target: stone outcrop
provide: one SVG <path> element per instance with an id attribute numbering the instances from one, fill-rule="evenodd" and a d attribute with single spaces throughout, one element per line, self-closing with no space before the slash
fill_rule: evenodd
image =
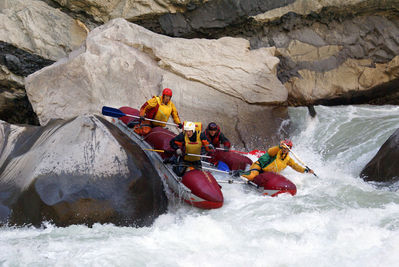
<path id="1" fill-rule="evenodd" d="M 52 121 L 44 127 L 34 126 L 21 127 L 2 122 L 0 124 L 0 223 L 40 225 L 45 219 L 61 226 L 73 224 L 113 223 L 119 225 L 149 225 L 160 214 L 166 211 L 167 201 L 161 179 L 144 152 L 125 135 L 107 121 L 93 116 L 81 116 L 67 121 Z"/>
<path id="2" fill-rule="evenodd" d="M 399 167 L 397 163 L 399 156 L 399 129 L 397 129 L 388 139 L 381 147 L 377 153 L 364 168 L 359 175 L 366 181 L 371 181 L 389 183 L 397 182 L 399 179 Z"/>
<path id="3" fill-rule="evenodd" d="M 286 111 L 281 113 L 272 113 L 273 107 L 263 106 L 284 103 L 287 97 L 286 88 L 276 79 L 276 67 L 279 61 L 273 54 L 275 50 L 271 48 L 264 48 L 250 51 L 248 41 L 237 38 L 222 38 L 217 40 L 195 39 L 191 40 L 167 37 L 155 34 L 139 26 L 122 19 L 116 19 L 90 32 L 84 46 L 70 54 L 70 56 L 27 77 L 26 88 L 30 101 L 42 125 L 47 123 L 51 118 L 67 118 L 86 113 L 100 114 L 102 105 L 118 107 L 123 106 L 139 107 L 152 96 L 159 94 L 163 87 L 171 87 L 174 94 L 172 99 L 178 108 L 181 117 L 186 120 L 207 122 L 214 121 L 219 123 L 232 141 L 242 146 L 251 145 L 252 141 L 246 133 L 250 132 L 262 140 L 270 135 L 275 136 L 281 122 L 286 116 Z M 264 123 L 259 123 L 260 115 Z"/>
<path id="4" fill-rule="evenodd" d="M 78 22 L 62 12 L 49 6 L 41 1 L 3 0 L 0 4 L 0 107 L 0 118 L 11 123 L 21 123 L 38 124 L 36 115 L 33 113 L 31 105 L 27 99 L 24 87 L 24 77 L 52 63 L 56 60 L 65 56 L 74 49 L 80 46 L 83 40 L 86 38 L 87 32 Z"/>
<path id="5" fill-rule="evenodd" d="M 258 81 L 256 77 L 233 71 L 232 84 L 246 84 L 242 89 L 220 83 L 218 77 L 219 68 L 213 68 L 209 71 L 200 66 L 190 65 L 190 54 L 199 54 L 177 46 L 169 46 L 170 51 L 160 61 L 169 65 L 160 67 L 195 82 L 205 83 L 197 78 L 197 72 L 202 71 L 200 76 L 211 75 L 205 84 L 218 91 L 223 86 L 223 92 L 235 96 L 237 91 L 240 98 L 248 103 L 265 103 L 263 90 L 259 90 L 266 82 L 275 92 L 288 93 L 287 101 L 272 100 L 276 105 L 349 104 L 399 104 L 398 61 L 396 57 L 399 53 L 399 0 L 320 0 L 316 1 L 298 0 L 271 0 L 267 1 L 245 0 L 238 1 L 224 0 L 166 0 L 128 1 L 56 0 L 35 0 L 28 3 L 21 0 L 0 2 L 0 45 L 7 46 L 10 52 L 0 54 L 0 63 L 8 69 L 2 71 L 6 80 L 0 81 L 3 90 L 19 103 L 23 103 L 25 98 L 21 97 L 22 87 L 18 85 L 19 94 L 15 94 L 16 82 L 6 72 L 22 77 L 22 72 L 35 71 L 63 57 L 79 46 L 89 30 L 114 18 L 124 18 L 160 34 L 177 37 L 218 39 L 219 43 L 231 43 L 231 48 L 240 44 L 225 36 L 243 38 L 249 41 L 251 50 L 258 51 L 253 53 L 238 53 L 235 57 L 242 57 L 244 62 L 249 54 L 256 70 L 258 63 L 263 62 L 265 55 L 272 55 L 267 64 L 272 70 Z M 10 120 L 8 111 L 15 109 L 21 104 L 14 104 L 0 111 L 0 118 Z M 20 50 L 42 58 L 38 59 L 22 60 L 18 54 Z M 35 122 L 36 118 L 26 118 L 30 113 L 24 113 L 15 122 Z M 217 66 L 217 57 L 203 57 L 209 65 Z M 270 82 L 276 73 L 279 80 L 287 88 L 281 91 L 279 82 Z M 219 50 L 218 55 L 228 60 L 229 51 L 223 54 Z M 186 63 L 181 58 L 182 54 L 188 57 Z M 2 103 L 11 102 L 3 96 Z M 275 55 L 280 59 L 277 66 Z M 179 66 L 173 60 L 181 61 Z M 162 40 L 173 40 L 158 37 Z"/>
<path id="6" fill-rule="evenodd" d="M 65 8 L 74 12 L 84 13 L 94 20 L 103 23 L 115 18 L 123 18 L 130 21 L 134 21 L 142 18 L 155 17 L 168 13 L 184 12 L 189 9 L 193 9 L 197 6 L 209 0 L 149 0 L 145 1 L 129 0 L 124 1 L 116 0 L 51 0 L 54 2 Z"/>
<path id="7" fill-rule="evenodd" d="M 56 60 L 65 56 L 70 52 L 80 46 L 87 34 L 87 30 L 78 22 L 62 12 L 49 6 L 42 1 L 34 0 L 30 1 L 16 0 L 4 0 L 0 5 L 0 41 L 10 44 L 16 47 L 50 60 Z"/>

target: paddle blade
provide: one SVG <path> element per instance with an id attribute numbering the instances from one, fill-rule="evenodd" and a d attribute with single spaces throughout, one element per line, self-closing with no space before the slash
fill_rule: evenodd
<path id="1" fill-rule="evenodd" d="M 102 114 L 106 116 L 110 116 L 112 117 L 119 118 L 124 116 L 127 115 L 118 109 L 110 107 L 104 106 L 102 108 Z"/>

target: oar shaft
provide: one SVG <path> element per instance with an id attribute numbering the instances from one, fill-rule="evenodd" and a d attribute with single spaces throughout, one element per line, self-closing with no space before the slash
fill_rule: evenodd
<path id="1" fill-rule="evenodd" d="M 189 154 L 184 154 L 187 155 L 192 156 L 196 156 L 206 158 L 213 158 L 210 156 L 202 155 L 187 153 Z M 165 153 L 165 150 L 149 149 L 142 149 L 144 150 L 157 152 L 161 153 Z"/>
<path id="2" fill-rule="evenodd" d="M 297 160 L 304 166 L 308 169 L 311 169 L 295 154 L 287 145 L 283 144 L 284 147 L 288 149 Z M 312 174 L 317 177 L 319 177 L 314 173 Z"/>
<path id="3" fill-rule="evenodd" d="M 216 169 L 205 167 L 202 166 L 202 169 L 206 169 L 212 171 L 223 173 L 227 174 L 232 177 L 241 179 L 243 183 L 252 185 L 253 186 L 258 188 L 259 186 L 253 182 L 241 176 L 238 177 L 232 176 L 231 172 L 224 171 Z"/>
<path id="4" fill-rule="evenodd" d="M 233 180 L 229 179 L 231 180 L 217 180 L 218 183 L 222 183 L 235 184 L 247 184 L 247 183 L 243 181 L 239 181 Z"/>
<path id="5" fill-rule="evenodd" d="M 174 126 L 178 127 L 179 126 L 173 123 L 170 123 L 162 121 L 152 119 L 146 118 L 143 119 L 145 120 L 155 122 L 156 122 L 172 126 Z M 131 115 L 129 114 L 125 114 L 125 116 L 136 118 L 140 118 L 140 116 Z"/>

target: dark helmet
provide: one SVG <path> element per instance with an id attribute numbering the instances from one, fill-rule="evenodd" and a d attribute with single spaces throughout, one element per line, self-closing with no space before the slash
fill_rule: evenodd
<path id="1" fill-rule="evenodd" d="M 211 122 L 210 124 L 209 122 L 207 129 L 210 131 L 214 131 L 218 130 L 218 127 L 216 123 L 215 122 Z"/>

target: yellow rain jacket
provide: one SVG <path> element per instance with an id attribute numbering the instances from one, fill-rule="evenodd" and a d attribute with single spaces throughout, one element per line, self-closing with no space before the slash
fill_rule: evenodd
<path id="1" fill-rule="evenodd" d="M 252 181 L 254 178 L 262 172 L 273 172 L 277 173 L 289 166 L 295 170 L 299 172 L 304 173 L 305 169 L 296 163 L 287 153 L 283 159 L 282 155 L 282 151 L 278 145 L 274 147 L 270 148 L 267 152 L 271 158 L 275 158 L 270 163 L 265 166 L 262 166 L 262 162 L 258 160 L 251 165 L 250 169 L 247 173 L 242 175 L 244 177 Z"/>
<path id="2" fill-rule="evenodd" d="M 179 124 L 181 122 L 176 108 L 172 101 L 170 100 L 167 105 L 163 104 L 163 96 L 154 96 L 153 98 L 149 100 L 141 107 L 140 112 L 140 116 L 145 116 L 151 119 L 167 122 L 169 119 L 170 115 L 172 115 L 173 119 L 176 124 Z M 158 126 L 165 127 L 166 124 L 156 122 L 152 122 L 150 123 L 154 126 Z"/>

